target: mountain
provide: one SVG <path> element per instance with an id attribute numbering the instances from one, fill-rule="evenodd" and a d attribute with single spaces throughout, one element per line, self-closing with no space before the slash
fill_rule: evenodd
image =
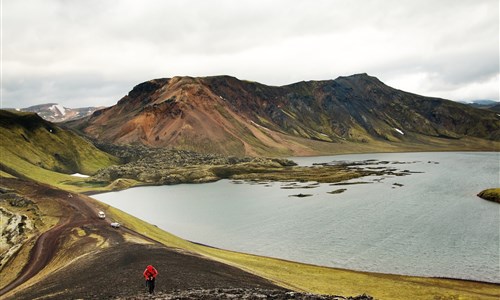
<path id="1" fill-rule="evenodd" d="M 490 107 L 488 109 L 495 112 L 500 113 L 500 103 L 493 105 Z"/>
<path id="2" fill-rule="evenodd" d="M 0 176 L 27 178 L 59 186 L 63 186 L 69 183 L 73 177 L 64 174 L 81 173 L 91 175 L 100 169 L 117 163 L 118 159 L 96 148 L 92 143 L 73 132 L 43 119 L 34 113 L 19 112 L 0 110 L 0 151 L 1 155 L 0 168 Z"/>
<path id="3" fill-rule="evenodd" d="M 68 123 L 70 127 L 80 130 L 90 137 L 119 144 L 142 144 L 155 147 L 167 147 L 206 152 L 255 155 L 307 155 L 327 153 L 417 150 L 469 149 L 496 148 L 500 137 L 500 120 L 496 114 L 444 99 L 431 98 L 405 92 L 389 87 L 376 78 L 363 73 L 333 80 L 300 82 L 280 87 L 269 86 L 228 76 L 199 77 L 178 77 L 149 80 L 136 86 L 114 106 L 100 110 L 83 119 Z"/>
<path id="4" fill-rule="evenodd" d="M 500 112 L 500 102 L 495 101 L 491 100 L 475 100 L 471 102 L 461 102 L 476 108 L 486 109 L 497 112 L 497 113 Z"/>
<path id="5" fill-rule="evenodd" d="M 51 122 L 61 122 L 68 121 L 85 117 L 92 114 L 97 110 L 104 108 L 105 107 L 95 107 L 73 108 L 68 108 L 63 106 L 56 103 L 49 103 L 47 104 L 42 104 L 20 109 L 17 111 L 28 112 L 32 112 L 36 113 L 44 119 Z"/>

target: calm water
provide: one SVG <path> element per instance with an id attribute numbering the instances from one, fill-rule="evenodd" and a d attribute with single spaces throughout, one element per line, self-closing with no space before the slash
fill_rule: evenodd
<path id="1" fill-rule="evenodd" d="M 222 248 L 320 265 L 386 273 L 459 278 L 493 282 L 500 282 L 500 205 L 475 197 L 483 189 L 499 186 L 500 153 L 477 153 L 410 153 L 345 155 L 322 157 L 293 158 L 300 165 L 309 165 L 316 162 L 377 160 L 390 162 L 386 164 L 373 164 L 375 168 L 383 166 L 415 172 L 407 176 L 391 176 L 367 177 L 349 182 L 372 182 L 367 184 L 336 186 L 321 184 L 311 189 L 282 189 L 289 183 L 252 184 L 248 183 L 238 184 L 227 180 L 206 184 L 187 184 L 172 186 L 134 188 L 125 191 L 94 195 L 95 198 L 112 205 L 186 239 Z M 314 194 L 310 197 L 300 198 L 289 196 L 297 193 Z M 338 194 L 326 193 L 344 187 L 346 192 Z"/>

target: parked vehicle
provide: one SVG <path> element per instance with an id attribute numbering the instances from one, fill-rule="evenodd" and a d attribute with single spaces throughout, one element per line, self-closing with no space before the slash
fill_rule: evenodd
<path id="1" fill-rule="evenodd" d="M 109 225 L 112 225 L 110 226 L 114 228 L 118 228 L 122 225 L 121 224 L 117 222 L 113 222 Z"/>
<path id="2" fill-rule="evenodd" d="M 106 217 L 105 213 L 103 211 L 99 211 L 98 216 L 100 219 L 105 219 Z"/>

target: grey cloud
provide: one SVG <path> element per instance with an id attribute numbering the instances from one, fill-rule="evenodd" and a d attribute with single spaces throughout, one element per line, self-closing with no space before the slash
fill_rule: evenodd
<path id="1" fill-rule="evenodd" d="M 3 85 L 3 107 L 12 108 L 22 108 L 37 104 L 50 102 L 61 103 L 68 107 L 76 107 L 110 105 L 116 103 L 121 97 L 126 95 L 131 88 L 138 83 L 127 81 L 116 81 L 104 80 L 95 75 L 89 74 L 66 74 L 62 76 L 52 76 L 47 78 L 38 76 L 35 76 L 10 80 L 4 80 Z"/>
<path id="2" fill-rule="evenodd" d="M 227 74 L 268 84 L 279 85 L 301 80 L 324 79 L 360 72 L 366 72 L 387 80 L 418 73 L 427 74 L 430 81 L 421 84 L 425 89 L 411 91 L 431 94 L 435 91 L 455 91 L 462 87 L 487 81 L 499 74 L 499 54 L 498 0 L 457 1 L 445 0 L 355 0 L 349 1 L 327 0 L 264 0 L 242 1 L 224 0 L 202 1 L 193 0 L 179 1 L 162 0 L 132 1 L 93 0 L 85 1 L 59 0 L 17 0 L 4 2 L 3 23 L 3 51 L 4 101 L 25 101 L 34 104 L 51 99 L 79 99 L 87 101 L 104 101 L 107 106 L 113 104 L 137 83 L 153 78 L 180 75 L 204 75 Z"/>

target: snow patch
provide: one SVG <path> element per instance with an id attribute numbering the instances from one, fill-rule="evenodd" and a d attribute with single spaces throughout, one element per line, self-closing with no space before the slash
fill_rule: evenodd
<path id="1" fill-rule="evenodd" d="M 22 111 L 18 108 L 14 109 L 17 111 Z"/>
<path id="2" fill-rule="evenodd" d="M 58 112 L 62 115 L 64 116 L 66 114 L 66 110 L 62 105 L 56 104 L 54 105 L 53 105 L 49 108 L 51 111 Z"/>
<path id="3" fill-rule="evenodd" d="M 401 130 L 397 128 L 394 128 L 394 130 L 403 135 L 404 135 L 404 132 Z"/>
<path id="4" fill-rule="evenodd" d="M 270 131 L 270 129 L 258 124 L 253 121 L 250 121 L 251 123 L 257 126 L 266 130 Z"/>
<path id="5" fill-rule="evenodd" d="M 71 176 L 78 177 L 86 178 L 90 177 L 90 176 L 78 173 L 73 173 L 75 174 L 71 174 Z"/>

